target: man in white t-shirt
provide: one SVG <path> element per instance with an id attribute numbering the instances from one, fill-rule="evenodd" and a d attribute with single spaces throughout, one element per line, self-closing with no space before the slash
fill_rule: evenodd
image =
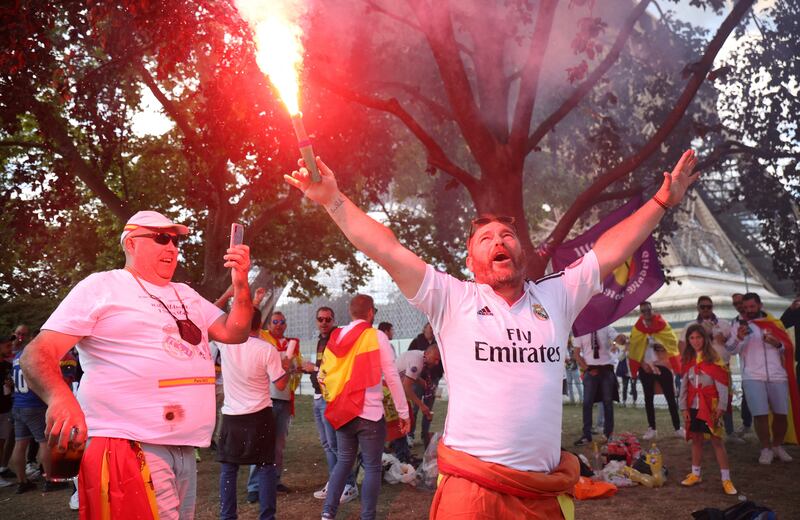
<path id="1" fill-rule="evenodd" d="M 563 271 L 546 276 L 535 282 L 525 282 L 527 260 L 517 233 L 527 233 L 526 224 L 504 216 L 484 215 L 472 222 L 467 243 L 467 266 L 474 274 L 476 283 L 464 282 L 436 270 L 400 244 L 391 231 L 365 214 L 338 190 L 334 173 L 318 158 L 321 181 L 313 184 L 301 160 L 301 168 L 284 179 L 324 208 L 354 246 L 387 270 L 409 301 L 428 316 L 440 349 L 450 395 L 443 440 L 438 449 L 441 480 L 432 505 L 430 518 L 473 517 L 500 518 L 559 518 L 563 507 L 580 473 L 576 457 L 561 452 L 561 385 L 566 344 L 572 322 L 590 298 L 601 290 L 600 280 L 628 258 L 653 230 L 667 209 L 678 204 L 697 175 L 692 173 L 696 160 L 693 151 L 686 151 L 671 174 L 666 172 L 662 187 L 651 201 L 600 237 L 591 251 Z M 503 486 L 497 486 L 489 475 L 502 475 Z"/>
<path id="2" fill-rule="evenodd" d="M 193 517 L 196 492 L 196 464 L 192 447 L 209 445 L 215 419 L 214 366 L 208 343 L 210 339 L 234 345 L 247 339 L 252 309 L 247 277 L 250 263 L 248 246 L 240 245 L 227 249 L 224 267 L 232 268 L 233 304 L 228 315 L 185 284 L 171 282 L 179 257 L 178 240 L 189 229 L 154 211 L 141 211 L 129 218 L 119 239 L 126 256 L 125 268 L 92 274 L 74 287 L 42 327 L 42 331 L 26 350 L 21 362 L 29 384 L 48 405 L 47 430 L 51 442 L 64 451 L 68 445 L 81 446 L 91 437 L 81 465 L 80 503 L 82 516 L 92 517 L 108 507 L 113 517 L 138 514 L 142 518 L 158 515 L 162 520 Z M 59 360 L 72 346 L 77 346 L 84 373 L 76 400 L 60 374 Z M 153 485 L 145 481 L 149 472 Z M 142 470 L 141 458 L 147 462 Z"/>
<path id="3" fill-rule="evenodd" d="M 278 351 L 271 345 L 259 338 L 262 314 L 258 309 L 254 309 L 250 335 L 246 342 L 236 345 L 218 344 L 222 363 L 224 391 L 224 403 L 222 409 L 222 424 L 218 446 L 217 459 L 221 464 L 220 477 L 220 519 L 237 518 L 237 474 L 241 464 L 254 464 L 253 474 L 257 481 L 260 506 L 259 519 L 275 519 L 276 509 L 276 494 L 275 439 L 276 431 L 270 392 L 271 384 L 282 391 L 289 380 Z"/>
<path id="4" fill-rule="evenodd" d="M 596 331 L 574 338 L 573 342 L 576 361 L 584 373 L 583 386 L 583 436 L 574 444 L 578 446 L 587 444 L 592 441 L 592 413 L 595 401 L 601 402 L 604 416 L 603 426 L 605 437 L 609 439 L 614 429 L 613 399 L 617 385 L 611 349 L 618 342 L 624 344 L 626 337 L 620 334 L 611 326 L 606 326 Z"/>

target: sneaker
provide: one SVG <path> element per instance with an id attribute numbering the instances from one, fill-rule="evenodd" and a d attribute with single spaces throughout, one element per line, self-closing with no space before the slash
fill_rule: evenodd
<path id="1" fill-rule="evenodd" d="M 593 426 L 590 431 L 594 436 L 600 432 L 600 428 L 596 426 Z"/>
<path id="2" fill-rule="evenodd" d="M 642 438 L 645 440 L 650 440 L 657 437 L 657 432 L 656 430 L 652 428 L 648 428 L 646 432 L 643 434 Z"/>
<path id="3" fill-rule="evenodd" d="M 14 482 L 9 481 L 4 479 L 5 478 L 0 477 L 0 488 L 9 487 L 14 485 Z"/>
<path id="4" fill-rule="evenodd" d="M 773 461 L 774 455 L 773 449 L 765 448 L 761 450 L 758 460 L 759 464 L 769 465 Z"/>
<path id="5" fill-rule="evenodd" d="M 681 485 L 688 487 L 694 486 L 702 482 L 702 477 L 698 476 L 693 473 L 689 473 L 685 479 L 681 481 Z"/>
<path id="6" fill-rule="evenodd" d="M 784 450 L 783 446 L 775 446 L 772 450 L 774 454 L 780 461 L 785 462 L 790 462 L 794 459 Z"/>
<path id="7" fill-rule="evenodd" d="M 734 435 L 730 435 L 726 436 L 726 441 L 730 443 L 737 444 L 746 444 L 747 442 L 746 440 L 741 437 Z"/>
<path id="8" fill-rule="evenodd" d="M 681 428 L 676 429 L 674 433 L 675 437 L 681 438 L 685 438 L 685 431 L 683 427 L 679 427 Z"/>
<path id="9" fill-rule="evenodd" d="M 37 464 L 33 463 L 28 463 L 26 466 L 25 473 L 27 478 L 33 480 L 39 478 L 42 474 L 41 470 Z"/>
<path id="10" fill-rule="evenodd" d="M 259 500 L 258 492 L 256 491 L 250 491 L 247 493 L 246 500 L 247 502 L 252 504 L 258 502 Z"/>
<path id="11" fill-rule="evenodd" d="M 743 425 L 738 428 L 737 428 L 735 432 L 738 436 L 742 437 L 752 432 L 752 428 Z"/>
<path id="12" fill-rule="evenodd" d="M 36 486 L 33 482 L 29 481 L 24 481 L 26 482 L 21 482 L 17 484 L 17 488 L 14 494 L 22 494 L 28 491 L 36 490 Z"/>
<path id="13" fill-rule="evenodd" d="M 282 483 L 278 483 L 276 487 L 276 491 L 279 493 L 290 493 L 291 491 L 292 490 Z"/>
<path id="14" fill-rule="evenodd" d="M 587 436 L 583 436 L 574 442 L 574 446 L 582 446 L 590 444 L 592 441 L 591 439 L 586 437 Z"/>
<path id="15" fill-rule="evenodd" d="M 353 485 L 346 485 L 340 499 L 340 504 L 346 503 L 356 499 L 359 494 L 357 486 Z"/>
<path id="16" fill-rule="evenodd" d="M 76 511 L 79 510 L 79 495 L 77 489 L 72 495 L 69 502 L 69 506 L 70 510 Z"/>
<path id="17" fill-rule="evenodd" d="M 0 471 L 0 477 L 7 479 L 16 479 L 16 475 L 11 469 L 7 467 L 3 467 Z"/>
<path id="18" fill-rule="evenodd" d="M 725 494 L 730 495 L 736 495 L 738 492 L 734 486 L 731 480 L 723 480 L 722 483 L 723 489 Z"/>
<path id="19" fill-rule="evenodd" d="M 320 490 L 313 493 L 314 498 L 322 500 L 326 499 L 327 495 L 327 493 L 328 483 L 326 482 L 325 486 Z"/>

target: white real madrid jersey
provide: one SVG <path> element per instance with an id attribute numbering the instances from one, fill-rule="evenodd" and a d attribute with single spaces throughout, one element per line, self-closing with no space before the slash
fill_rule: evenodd
<path id="1" fill-rule="evenodd" d="M 573 321 L 592 296 L 601 290 L 598 260 L 591 250 L 564 271 L 547 276 L 535 282 L 526 282 L 523 296 L 510 306 L 487 285 L 461 281 L 449 275 L 436 271 L 429 265 L 419 291 L 409 302 L 428 316 L 439 345 L 450 397 L 443 439 L 447 446 L 470 454 L 484 461 L 498 463 L 518 470 L 548 472 L 557 466 L 560 459 L 562 412 L 561 390 L 568 336 Z"/>

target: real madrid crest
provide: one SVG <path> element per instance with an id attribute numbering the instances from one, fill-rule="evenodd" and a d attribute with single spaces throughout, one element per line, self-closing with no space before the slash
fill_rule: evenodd
<path id="1" fill-rule="evenodd" d="M 549 319 L 549 317 L 543 306 L 537 303 L 533 304 L 532 308 L 535 315 L 538 319 L 545 321 Z"/>

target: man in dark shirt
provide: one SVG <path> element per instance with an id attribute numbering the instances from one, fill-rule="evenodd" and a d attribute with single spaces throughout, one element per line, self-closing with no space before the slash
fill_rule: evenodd
<path id="1" fill-rule="evenodd" d="M 334 311 L 330 308 L 323 306 L 318 309 L 316 315 L 316 323 L 319 333 L 316 351 L 315 364 L 305 363 L 302 371 L 309 373 L 314 391 L 314 398 L 313 413 L 321 444 L 325 454 L 328 467 L 329 478 L 338 460 L 337 451 L 336 431 L 325 417 L 326 402 L 322 395 L 322 391 L 317 378 L 318 370 L 322 362 L 323 354 L 332 331 L 336 328 Z M 346 484 L 339 503 L 346 503 L 358 497 L 358 489 L 352 474 Z M 325 487 L 313 493 L 315 498 L 324 500 L 327 496 L 327 481 Z"/>
<path id="2" fill-rule="evenodd" d="M 788 329 L 794 327 L 795 342 L 795 358 L 797 366 L 797 373 L 800 373 L 800 344 L 798 340 L 800 340 L 800 293 L 799 293 L 790 306 L 785 310 L 780 319 L 784 326 Z"/>
<path id="3" fill-rule="evenodd" d="M 414 392 L 431 411 L 433 408 L 439 381 L 443 375 L 443 367 L 440 360 L 436 365 L 426 368 L 425 376 L 431 383 L 428 387 L 417 383 L 414 384 Z M 429 346 L 436 344 L 436 340 L 430 323 L 426 323 L 422 331 L 410 344 L 408 350 L 427 350 Z M 421 435 L 423 444 L 426 448 L 429 441 L 429 435 L 431 420 L 423 415 L 421 429 Z M 415 404 L 412 411 L 413 415 L 413 429 L 409 435 L 409 441 L 413 441 L 415 434 L 419 407 Z"/>

